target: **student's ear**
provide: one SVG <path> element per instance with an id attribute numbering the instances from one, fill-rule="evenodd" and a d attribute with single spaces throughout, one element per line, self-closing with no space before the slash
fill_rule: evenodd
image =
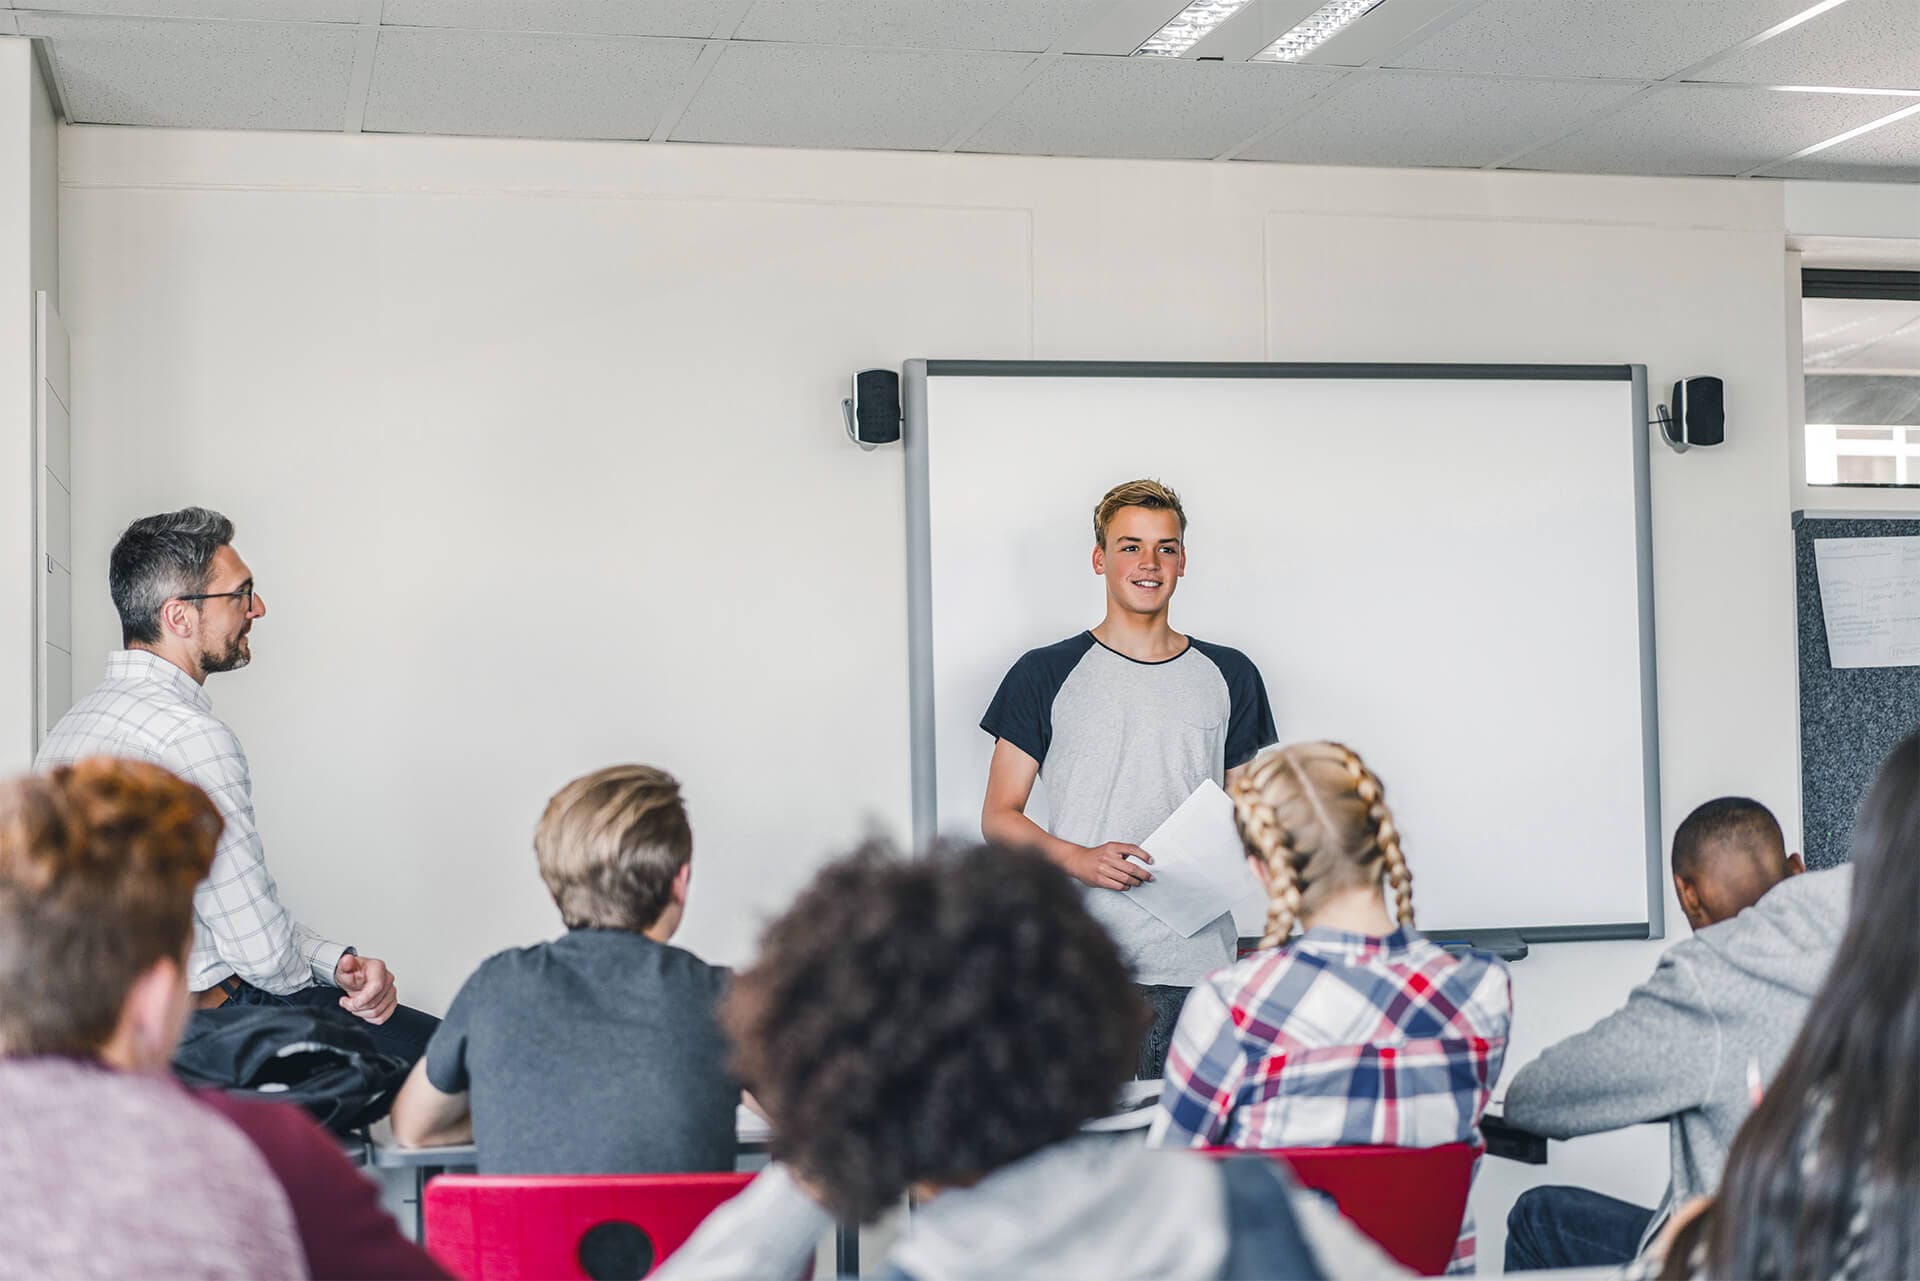
<path id="1" fill-rule="evenodd" d="M 169 1062 L 189 1012 L 184 975 L 181 965 L 172 958 L 164 956 L 135 979 L 122 1006 L 121 1025 L 133 1067 L 142 1070 L 158 1068 Z"/>
<path id="2" fill-rule="evenodd" d="M 1105 559 L 1103 546 L 1096 544 L 1092 551 L 1091 560 L 1093 572 L 1099 576 L 1105 577 Z"/>
<path id="3" fill-rule="evenodd" d="M 1268 868 L 1263 860 L 1250 854 L 1246 856 L 1246 861 L 1253 875 L 1264 891 L 1270 892 L 1270 881 L 1268 875 Z"/>
<path id="4" fill-rule="evenodd" d="M 1694 886 L 1689 880 L 1676 874 L 1672 877 L 1676 893 L 1684 913 L 1691 927 L 1696 931 L 1705 928 L 1713 923 Z"/>
<path id="5" fill-rule="evenodd" d="M 688 897 L 692 867 L 691 860 L 681 866 L 676 875 L 671 888 L 672 897 L 674 902 L 684 906 Z"/>
<path id="6" fill-rule="evenodd" d="M 1798 851 L 1787 856 L 1787 876 L 1796 876 L 1804 873 L 1806 869 L 1802 855 Z"/>

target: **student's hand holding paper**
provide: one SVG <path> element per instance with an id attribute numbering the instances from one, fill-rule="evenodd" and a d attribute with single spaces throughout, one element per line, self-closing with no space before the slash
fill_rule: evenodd
<path id="1" fill-rule="evenodd" d="M 1139 846 L 1124 842 L 1110 842 L 1096 847 L 1083 847 L 1080 855 L 1070 855 L 1067 861 L 1067 870 L 1078 880 L 1090 887 L 1123 891 L 1153 879 L 1152 874 L 1142 864 L 1152 862 L 1152 856 Z"/>
<path id="2" fill-rule="evenodd" d="M 1253 880 L 1234 824 L 1232 802 L 1218 785 L 1208 779 L 1142 844 L 1158 851 L 1162 874 L 1153 884 L 1134 894 L 1131 900 L 1187 938 L 1227 911 L 1245 894 Z"/>

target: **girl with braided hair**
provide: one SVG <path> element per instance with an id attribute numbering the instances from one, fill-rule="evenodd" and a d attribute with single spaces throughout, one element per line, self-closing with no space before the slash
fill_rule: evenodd
<path id="1" fill-rule="evenodd" d="M 1502 962 L 1484 953 L 1449 954 L 1415 931 L 1412 876 L 1383 784 L 1356 752 L 1340 743 L 1314 742 L 1270 750 L 1257 757 L 1229 788 L 1245 853 L 1271 898 L 1260 949 L 1195 986 L 1178 1021 L 1149 1142 L 1170 1146 L 1261 1148 L 1380 1145 L 1428 1147 L 1475 1139 L 1506 1049 L 1512 1007 L 1508 975 Z M 1470 1215 L 1461 1232 L 1450 1272 L 1473 1272 L 1475 1235 Z"/>

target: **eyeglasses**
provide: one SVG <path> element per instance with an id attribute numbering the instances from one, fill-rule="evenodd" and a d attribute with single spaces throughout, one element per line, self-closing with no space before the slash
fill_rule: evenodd
<path id="1" fill-rule="evenodd" d="M 194 601 L 229 598 L 243 601 L 245 612 L 251 614 L 253 607 L 255 590 L 252 586 L 235 591 L 224 593 L 209 593 L 185 595 L 174 598 L 183 601 Z"/>

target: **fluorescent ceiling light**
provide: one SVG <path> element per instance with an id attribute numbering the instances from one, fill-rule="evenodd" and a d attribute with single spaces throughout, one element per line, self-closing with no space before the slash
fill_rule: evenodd
<path id="1" fill-rule="evenodd" d="M 1253 57 L 1254 61 L 1285 62 L 1299 61 L 1349 25 L 1379 5 L 1385 0 L 1331 0 Z"/>
<path id="2" fill-rule="evenodd" d="M 1248 0 L 1193 0 L 1154 35 L 1134 51 L 1134 56 L 1179 57 L 1222 22 L 1245 5 Z"/>

